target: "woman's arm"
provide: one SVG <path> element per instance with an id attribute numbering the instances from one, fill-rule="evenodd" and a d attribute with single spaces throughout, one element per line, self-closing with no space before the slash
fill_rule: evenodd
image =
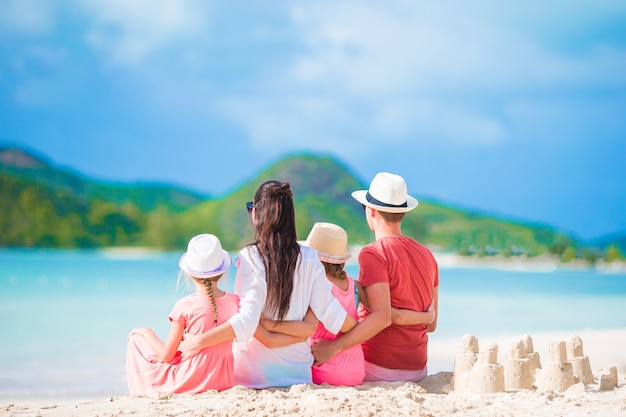
<path id="1" fill-rule="evenodd" d="M 354 317 L 349 314 L 346 314 L 346 316 L 342 326 L 340 330 L 341 334 L 349 331 L 357 325 L 358 321 Z"/>
<path id="2" fill-rule="evenodd" d="M 265 346 L 269 348 L 280 347 L 306 341 L 308 337 L 298 337 L 276 332 L 271 332 L 266 329 L 261 325 L 259 325 L 253 337 L 260 342 Z"/>
<path id="3" fill-rule="evenodd" d="M 151 328 L 138 328 L 133 330 L 130 334 L 137 334 L 143 336 L 160 359 L 166 362 L 168 362 L 174 358 L 178 347 L 182 339 L 184 327 L 178 321 L 172 321 L 170 332 L 165 342 L 165 343 L 161 341 Z"/>
<path id="4" fill-rule="evenodd" d="M 430 324 L 436 319 L 435 304 L 435 300 L 433 299 L 426 312 L 421 312 L 408 309 L 401 309 L 391 308 L 391 316 L 392 324 L 399 325 L 403 325 Z"/>
<path id="5" fill-rule="evenodd" d="M 270 320 L 262 317 L 254 337 L 267 347 L 278 347 L 285 346 L 296 343 L 306 341 L 308 337 L 313 335 L 319 324 L 319 322 L 310 308 L 302 321 L 285 321 L 279 322 L 275 320 Z"/>
<path id="6" fill-rule="evenodd" d="M 180 346 L 183 360 L 193 357 L 204 348 L 230 340 L 245 341 L 253 337 L 259 322 L 262 308 L 265 302 L 266 294 L 266 282 L 261 276 L 261 271 L 255 268 L 255 262 L 262 265 L 257 253 L 248 248 L 246 248 L 239 252 L 237 263 L 237 272 L 235 280 L 235 293 L 240 296 L 239 311 L 225 322 L 201 335 L 186 335 Z"/>
<path id="7" fill-rule="evenodd" d="M 295 336 L 301 338 L 305 338 L 312 336 L 315 332 L 320 322 L 309 307 L 305 316 L 302 321 L 281 321 L 271 320 L 261 317 L 260 324 L 263 327 L 268 331 L 274 333 L 280 333 L 286 335 Z"/>
<path id="8" fill-rule="evenodd" d="M 179 349 L 182 354 L 182 359 L 185 360 L 197 355 L 200 351 L 206 347 L 215 345 L 235 338 L 235 333 L 229 322 L 224 322 L 218 326 L 200 335 L 195 335 L 187 334 L 184 339 L 180 344 Z"/>
<path id="9" fill-rule="evenodd" d="M 251 339 L 256 331 L 266 299 L 267 289 L 265 278 L 265 274 L 262 261 L 255 248 L 247 247 L 240 251 L 237 262 L 237 271 L 235 279 L 235 286 L 234 291 L 240 298 L 238 313 L 228 319 L 237 341 L 242 342 Z"/>

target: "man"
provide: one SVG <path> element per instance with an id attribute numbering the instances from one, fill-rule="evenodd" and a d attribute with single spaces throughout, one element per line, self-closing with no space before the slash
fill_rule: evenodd
<path id="1" fill-rule="evenodd" d="M 347 348 L 362 343 L 364 352 L 366 373 L 365 381 L 419 381 L 427 375 L 427 332 L 435 331 L 437 323 L 439 277 L 437 264 L 429 249 L 401 233 L 401 223 L 406 213 L 414 209 L 419 202 L 407 193 L 406 181 L 400 176 L 382 171 L 376 175 L 368 189 L 353 192 L 352 196 L 363 205 L 368 225 L 375 235 L 375 241 L 365 246 L 359 254 L 359 278 L 369 302 L 369 309 L 361 308 L 361 321 L 357 326 L 333 341 L 320 341 L 311 347 L 317 363 L 323 363 Z M 436 318 L 429 324 L 414 324 L 404 325 L 392 324 L 392 308 L 424 312 L 433 304 Z"/>

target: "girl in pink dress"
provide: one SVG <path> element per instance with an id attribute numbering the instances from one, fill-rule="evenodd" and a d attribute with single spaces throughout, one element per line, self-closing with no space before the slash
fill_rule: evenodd
<path id="1" fill-rule="evenodd" d="M 347 252 L 347 235 L 344 229 L 332 223 L 315 223 L 305 243 L 318 251 L 318 257 L 324 266 L 327 278 L 333 284 L 332 293 L 349 315 L 358 320 L 359 295 L 364 295 L 362 290 L 359 294 L 360 284 L 347 275 L 344 269 L 345 262 L 352 256 Z M 358 344 L 341 352 L 330 360 L 321 364 L 312 366 L 312 381 L 316 384 L 326 383 L 337 386 L 353 386 L 361 384 L 365 376 L 364 359 L 362 347 Z M 329 333 L 321 322 L 311 339 L 314 344 L 316 340 L 323 339 L 332 340 L 340 336 Z"/>
<path id="2" fill-rule="evenodd" d="M 198 393 L 210 390 L 223 390 L 233 386 L 233 364 L 232 341 L 228 341 L 205 348 L 197 355 L 183 362 L 177 347 L 187 334 L 201 334 L 226 321 L 238 311 L 239 297 L 234 294 L 227 293 L 218 288 L 217 282 L 229 268 L 232 262 L 230 255 L 224 251 L 218 238 L 209 234 L 201 234 L 191 239 L 186 253 L 180 258 L 179 265 L 182 273 L 195 283 L 196 292 L 179 300 L 170 312 L 171 330 L 165 342 L 161 341 L 150 328 L 138 328 L 133 330 L 128 337 L 126 370 L 130 395 L 148 395 L 152 396 L 170 393 Z"/>

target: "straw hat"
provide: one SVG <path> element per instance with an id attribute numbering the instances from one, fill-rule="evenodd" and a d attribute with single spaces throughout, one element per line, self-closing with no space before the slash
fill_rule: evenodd
<path id="1" fill-rule="evenodd" d="M 337 225 L 330 223 L 319 222 L 315 223 L 306 240 L 303 244 L 312 248 L 318 252 L 318 257 L 321 261 L 334 264 L 341 264 L 346 262 L 351 256 L 347 251 L 347 235 L 344 229 Z"/>
<path id="2" fill-rule="evenodd" d="M 385 172 L 379 172 L 370 183 L 369 190 L 360 190 L 352 192 L 351 196 L 364 205 L 379 211 L 391 213 L 404 213 L 412 210 L 419 204 L 417 199 L 407 194 L 407 189 L 405 179 L 398 175 Z"/>
<path id="3" fill-rule="evenodd" d="M 217 237 L 211 234 L 201 234 L 194 237 L 189 241 L 187 252 L 182 255 L 179 262 L 179 266 L 186 274 L 199 278 L 208 278 L 217 276 L 222 274 L 230 268 L 232 260 L 228 252 L 222 249 L 221 243 Z"/>

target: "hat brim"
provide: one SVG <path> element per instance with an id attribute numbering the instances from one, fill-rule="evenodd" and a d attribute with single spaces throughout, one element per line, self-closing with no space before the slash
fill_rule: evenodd
<path id="1" fill-rule="evenodd" d="M 210 271 L 197 271 L 191 268 L 187 265 L 186 258 L 187 253 L 182 255 L 179 261 L 179 266 L 181 270 L 185 273 L 194 277 L 201 278 L 209 278 L 221 275 L 227 271 L 231 267 L 232 263 L 232 259 L 230 255 L 226 250 L 222 250 L 223 262 L 220 268 Z"/>
<path id="2" fill-rule="evenodd" d="M 405 213 L 410 211 L 417 207 L 419 203 L 417 199 L 407 194 L 407 207 L 394 207 L 378 205 L 367 201 L 366 196 L 369 190 L 358 190 L 351 193 L 352 197 L 362 204 L 366 206 L 374 209 L 378 211 L 390 213 Z"/>
<path id="3" fill-rule="evenodd" d="M 297 241 L 300 245 L 308 247 L 315 251 L 317 255 L 319 260 L 327 263 L 336 264 L 341 264 L 346 263 L 346 261 L 352 257 L 351 254 L 346 252 L 345 254 L 339 257 L 326 254 L 320 252 L 310 247 L 307 241 Z"/>
<path id="4" fill-rule="evenodd" d="M 347 260 L 351 258 L 351 255 L 348 253 L 340 257 L 330 257 L 330 255 L 326 255 L 322 253 L 318 252 L 318 256 L 319 260 L 326 263 L 335 264 L 343 264 L 347 262 Z"/>

